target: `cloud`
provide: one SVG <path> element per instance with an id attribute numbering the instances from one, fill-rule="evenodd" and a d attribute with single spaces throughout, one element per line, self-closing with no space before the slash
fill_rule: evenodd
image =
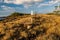
<path id="1" fill-rule="evenodd" d="M 15 9 L 14 8 L 3 5 L 0 7 L 5 11 L 15 11 Z"/>
<path id="2" fill-rule="evenodd" d="M 43 3 L 42 2 L 39 6 L 38 4 L 38 7 L 45 6 L 50 6 L 55 4 L 59 2 L 59 0 L 51 0 L 51 1 Z"/>
<path id="3" fill-rule="evenodd" d="M 27 8 L 31 7 L 32 5 L 25 4 L 24 7 Z"/>
<path id="4" fill-rule="evenodd" d="M 43 2 L 42 1 L 44 0 L 4 0 L 4 3 L 9 3 L 10 5 L 10 3 L 18 5 L 22 4 L 25 8 L 27 8 L 33 5 L 33 3 Z M 34 5 L 35 5 L 36 4 L 34 4 Z"/>
<path id="5" fill-rule="evenodd" d="M 60 0 L 52 0 L 55 1 L 60 1 Z"/>
<path id="6" fill-rule="evenodd" d="M 3 1 L 1 0 L 0 0 L 1 3 Z"/>
<path id="7" fill-rule="evenodd" d="M 5 5 L 1 5 L 0 8 L 1 6 L 2 10 L 0 10 L 0 16 L 5 16 L 9 15 L 14 12 L 17 11 L 13 8 Z"/>
<path id="8" fill-rule="evenodd" d="M 5 3 L 9 3 L 18 4 L 28 3 L 35 2 L 40 2 L 44 0 L 4 0 Z"/>

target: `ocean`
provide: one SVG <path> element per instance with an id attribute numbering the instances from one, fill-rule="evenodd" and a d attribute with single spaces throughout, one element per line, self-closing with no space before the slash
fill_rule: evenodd
<path id="1" fill-rule="evenodd" d="M 1 17 L 0 16 L 0 20 L 3 20 L 5 18 Z"/>

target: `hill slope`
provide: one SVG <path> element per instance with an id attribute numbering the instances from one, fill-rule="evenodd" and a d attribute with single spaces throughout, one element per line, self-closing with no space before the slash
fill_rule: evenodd
<path id="1" fill-rule="evenodd" d="M 0 40 L 60 40 L 60 16 L 56 16 L 56 15 L 46 15 L 46 14 L 38 14 L 36 17 L 39 17 L 39 20 L 40 22 L 39 22 L 40 24 L 35 24 L 33 23 L 31 24 L 31 17 L 34 17 L 29 15 L 29 16 L 17 16 L 17 17 L 9 18 L 8 19 L 7 18 L 6 19 L 0 22 Z M 29 23 L 29 24 L 26 24 L 24 25 L 24 23 Z M 30 25 L 29 25 L 30 24 Z"/>

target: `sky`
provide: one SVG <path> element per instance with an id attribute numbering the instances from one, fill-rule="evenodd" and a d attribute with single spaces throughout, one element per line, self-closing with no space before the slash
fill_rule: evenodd
<path id="1" fill-rule="evenodd" d="M 5 16 L 9 15 L 14 12 L 29 13 L 32 11 L 30 10 L 32 10 L 37 13 L 47 13 L 51 12 L 55 10 L 55 6 L 59 4 L 60 2 L 60 0 L 0 0 L 0 16 Z"/>

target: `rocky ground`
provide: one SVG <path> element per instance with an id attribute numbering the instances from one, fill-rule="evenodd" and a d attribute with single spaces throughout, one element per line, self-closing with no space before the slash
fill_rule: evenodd
<path id="1" fill-rule="evenodd" d="M 31 23 L 30 25 L 26 24 L 23 23 L 30 23 L 31 21 L 31 17 L 33 16 L 28 15 L 30 16 L 23 16 L 22 18 L 22 16 L 8 17 L 4 20 L 0 21 L 0 40 L 60 40 L 60 16 L 52 15 L 41 14 L 37 15 L 39 17 L 40 23 L 41 24 L 37 24 Z"/>

